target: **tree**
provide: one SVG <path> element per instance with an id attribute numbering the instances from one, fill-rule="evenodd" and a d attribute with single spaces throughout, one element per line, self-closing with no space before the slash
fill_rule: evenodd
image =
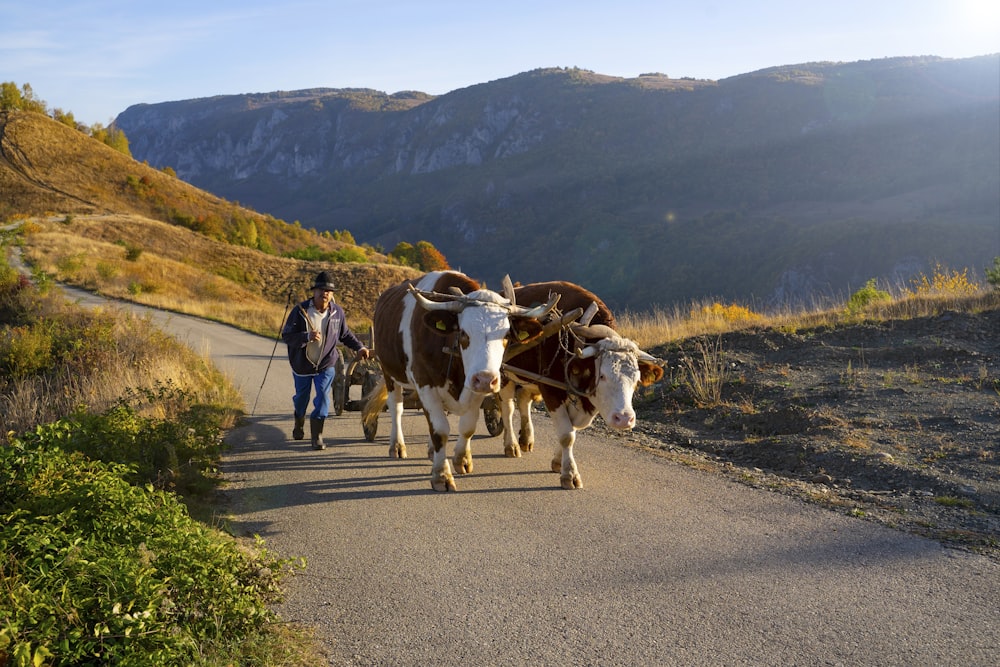
<path id="1" fill-rule="evenodd" d="M 450 268 L 446 259 L 443 254 L 434 247 L 431 243 L 424 241 L 419 241 L 416 246 L 417 254 L 418 267 L 425 271 L 433 271 L 446 270 Z"/>
<path id="2" fill-rule="evenodd" d="M 405 265 L 412 266 L 416 266 L 416 252 L 413 245 L 404 241 L 400 241 L 395 247 L 389 255 Z"/>
<path id="3" fill-rule="evenodd" d="M 52 111 L 52 116 L 54 120 L 76 130 L 86 129 L 81 127 L 81 125 L 77 123 L 72 112 L 64 112 L 61 108 L 57 108 Z"/>
<path id="4" fill-rule="evenodd" d="M 131 155 L 129 148 L 128 140 L 124 132 L 113 125 L 106 128 L 100 123 L 94 123 L 90 129 L 90 136 L 118 151 L 130 157 Z"/>
<path id="5" fill-rule="evenodd" d="M 18 110 L 42 113 L 47 113 L 46 105 L 44 101 L 36 98 L 30 84 L 24 83 L 19 90 L 15 82 L 3 82 L 0 86 L 0 111 Z"/>

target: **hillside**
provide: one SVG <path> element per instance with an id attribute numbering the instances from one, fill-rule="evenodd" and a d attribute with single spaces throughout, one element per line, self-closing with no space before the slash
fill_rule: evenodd
<path id="1" fill-rule="evenodd" d="M 0 184 L 5 195 L 0 202 L 0 219 L 44 215 L 55 212 L 69 214 L 115 213 L 138 215 L 186 227 L 210 237 L 247 247 L 281 253 L 313 245 L 331 251 L 353 246 L 282 221 L 226 200 L 118 152 L 80 132 L 38 113 L 13 111 L 0 113 Z M 368 251 L 371 261 L 385 261 L 384 257 Z"/>
<path id="2" fill-rule="evenodd" d="M 163 172 L 155 170 L 39 113 L 0 113 L 0 220 L 25 220 L 24 255 L 35 267 L 60 281 L 81 286 L 111 296 L 228 321 L 247 329 L 273 335 L 289 297 L 305 298 L 310 279 L 320 270 L 333 272 L 339 287 L 337 295 L 358 330 L 367 330 L 376 297 L 389 285 L 420 273 L 416 269 L 391 264 L 380 254 L 276 219 L 219 198 Z M 309 248 L 332 253 L 348 248 L 368 262 L 301 261 L 278 254 Z"/>
<path id="3" fill-rule="evenodd" d="M 508 271 L 516 280 L 570 279 L 588 286 L 617 308 L 638 309 L 707 297 L 753 301 L 762 307 L 843 297 L 875 276 L 887 284 L 898 284 L 938 263 L 981 270 L 1000 248 L 1000 55 L 960 60 L 920 57 L 849 63 L 811 63 L 771 68 L 714 82 L 650 75 L 626 80 L 577 69 L 537 70 L 432 97 L 409 94 L 404 100 L 375 91 L 317 89 L 284 94 L 228 96 L 130 107 L 116 118 L 136 155 L 209 190 L 320 229 L 348 229 L 361 241 L 391 247 L 401 239 L 426 238 L 463 270 L 494 283 Z"/>

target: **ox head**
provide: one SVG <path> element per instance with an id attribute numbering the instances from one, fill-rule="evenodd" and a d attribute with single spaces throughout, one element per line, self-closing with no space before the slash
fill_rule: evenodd
<path id="1" fill-rule="evenodd" d="M 432 295 L 444 300 L 432 300 L 418 290 L 412 292 L 419 305 L 424 309 L 423 322 L 429 330 L 453 342 L 458 349 L 465 371 L 465 385 L 475 393 L 484 394 L 498 391 L 500 387 L 500 371 L 505 348 L 512 342 L 526 343 L 541 335 L 543 327 L 539 320 L 552 311 L 558 301 L 558 295 L 553 295 L 546 304 L 533 308 L 521 308 L 496 292 L 481 288 L 468 294 Z"/>
<path id="2" fill-rule="evenodd" d="M 661 379 L 664 373 L 663 368 L 654 357 L 643 351 L 632 341 L 623 337 L 611 328 L 603 325 L 573 327 L 575 334 L 586 343 L 568 362 L 566 372 L 567 383 L 572 390 L 590 399 L 609 426 L 618 429 L 631 429 L 635 424 L 635 414 L 632 404 L 634 392 L 639 385 L 647 386 Z"/>

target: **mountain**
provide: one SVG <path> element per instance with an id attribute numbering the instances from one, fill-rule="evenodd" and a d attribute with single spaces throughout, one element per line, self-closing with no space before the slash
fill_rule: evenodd
<path id="1" fill-rule="evenodd" d="M 897 286 L 938 264 L 981 271 L 1000 251 L 1000 54 L 968 59 L 900 58 L 850 63 L 814 63 L 777 67 L 716 81 L 671 78 L 657 73 L 626 80 L 577 69 L 541 69 L 431 97 L 414 91 L 392 95 L 365 89 L 323 89 L 219 97 L 130 107 L 114 123 L 127 134 L 133 154 L 204 189 L 320 230 L 348 230 L 360 241 L 391 248 L 400 240 L 427 239 L 456 267 L 496 285 L 505 272 L 520 282 L 563 278 L 585 284 L 618 308 L 640 309 L 705 298 L 754 300 L 758 306 L 793 304 L 844 296 L 874 277 Z"/>

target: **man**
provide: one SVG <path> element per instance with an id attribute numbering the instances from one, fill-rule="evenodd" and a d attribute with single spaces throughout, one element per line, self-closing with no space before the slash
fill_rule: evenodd
<path id="1" fill-rule="evenodd" d="M 293 399 L 294 418 L 293 439 L 300 440 L 304 438 L 304 423 L 312 388 L 316 393 L 310 418 L 310 436 L 313 449 L 321 450 L 326 448 L 321 436 L 330 407 L 330 391 L 335 375 L 335 365 L 338 359 L 337 343 L 341 343 L 355 351 L 361 360 L 369 358 L 370 352 L 348 328 L 343 308 L 334 301 L 332 277 L 325 271 L 318 274 L 312 286 L 313 296 L 292 310 L 282 330 L 281 336 L 287 347 L 295 388 Z"/>

